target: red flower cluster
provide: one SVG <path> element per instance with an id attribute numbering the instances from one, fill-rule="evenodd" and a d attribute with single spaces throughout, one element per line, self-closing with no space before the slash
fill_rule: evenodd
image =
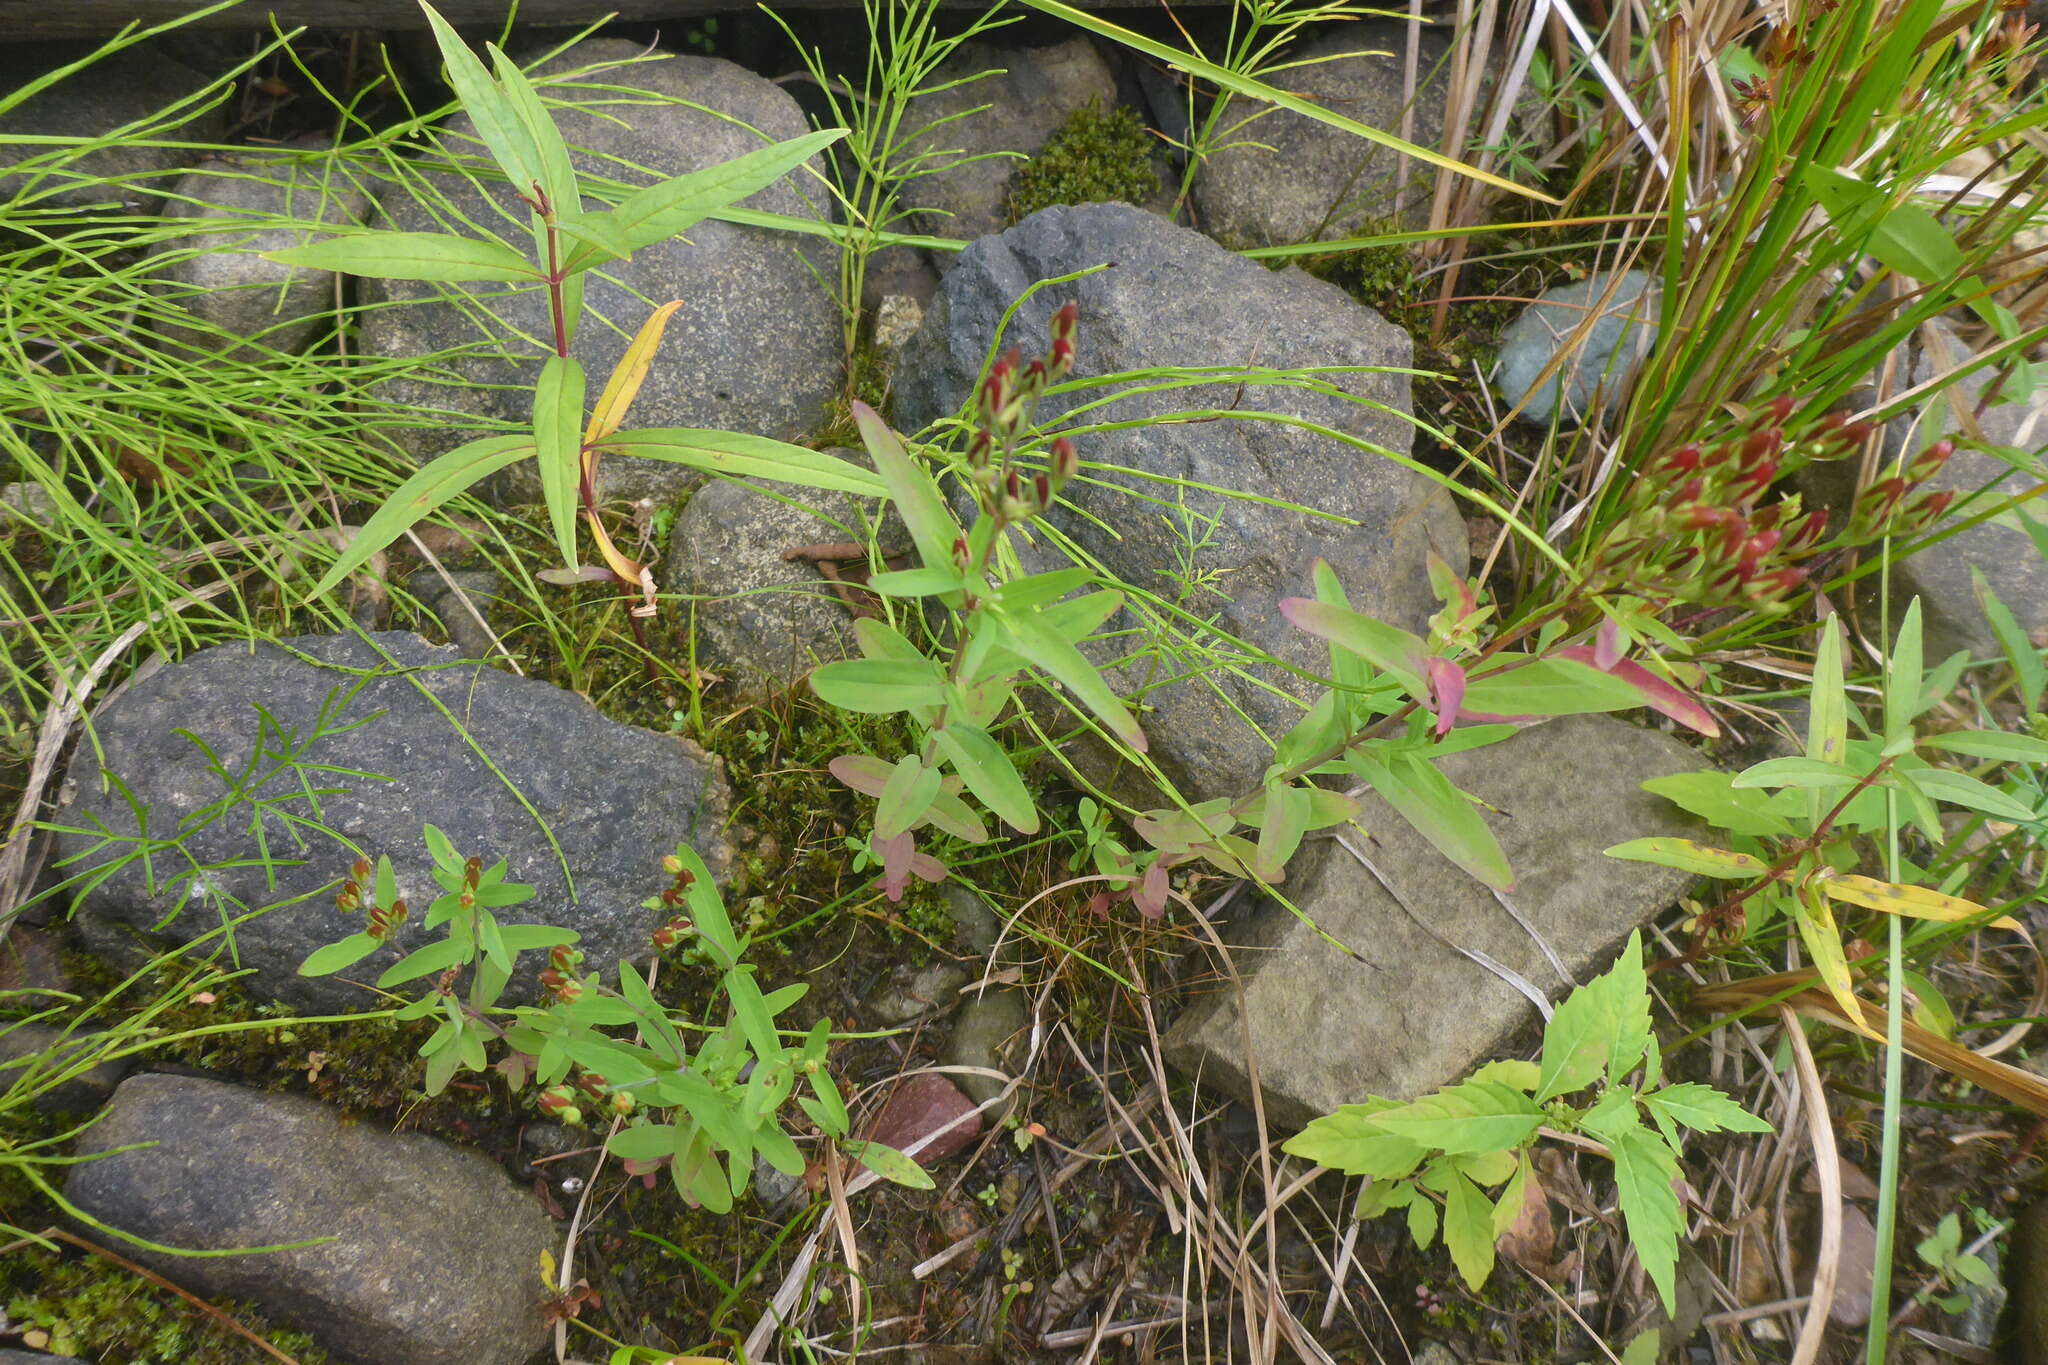
<path id="1" fill-rule="evenodd" d="M 1825 552 L 1867 543 L 1883 535 L 1911 535 L 1933 524 L 1947 509 L 1954 495 L 1922 488 L 1952 453 L 1952 442 L 1940 441 L 1914 459 L 1901 474 L 1881 480 L 1857 499 L 1845 531 L 1830 540 L 1825 509 L 1804 509 L 1796 493 L 1766 504 L 1764 498 L 1781 474 L 1808 462 L 1841 459 L 1863 448 L 1874 430 L 1834 412 L 1820 419 L 1815 434 L 1789 445 L 1783 426 L 1795 404 L 1782 396 L 1761 409 L 1752 425 L 1707 448 L 1692 444 L 1651 459 L 1628 489 L 1628 509 L 1595 554 L 1586 585 L 1594 593 L 1624 592 L 1650 599 L 1713 607 L 1742 606 L 1767 610 L 1783 606 L 1808 580 L 1804 563 Z"/>

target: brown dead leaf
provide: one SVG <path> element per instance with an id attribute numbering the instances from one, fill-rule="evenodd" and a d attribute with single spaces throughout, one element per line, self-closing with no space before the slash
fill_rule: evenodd
<path id="1" fill-rule="evenodd" d="M 1498 1252 L 1530 1270 L 1551 1263 L 1556 1252 L 1556 1234 L 1549 1200 L 1539 1176 L 1532 1167 L 1525 1183 L 1522 1204 L 1513 1221 L 1496 1242 Z"/>

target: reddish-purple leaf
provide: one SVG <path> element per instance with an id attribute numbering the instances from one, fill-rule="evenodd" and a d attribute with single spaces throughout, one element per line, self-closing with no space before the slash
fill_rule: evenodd
<path id="1" fill-rule="evenodd" d="M 877 798 L 882 794 L 892 767 L 882 759 L 866 755 L 842 755 L 831 760 L 828 767 L 833 776 L 854 791 Z"/>
<path id="2" fill-rule="evenodd" d="M 1457 722 L 1466 687 L 1466 676 L 1462 667 L 1448 659 L 1431 657 L 1426 664 L 1432 707 L 1436 716 L 1435 734 L 1438 739 L 1443 738 Z"/>
<path id="3" fill-rule="evenodd" d="M 1146 872 L 1133 896 L 1133 902 L 1146 918 L 1157 919 L 1162 917 L 1166 909 L 1168 889 L 1168 871 L 1163 861 L 1154 862 Z"/>
<path id="4" fill-rule="evenodd" d="M 1597 634 L 1593 660 L 1594 666 L 1604 672 L 1612 672 L 1616 663 L 1623 657 L 1624 643 L 1618 624 L 1610 618 L 1604 618 Z"/>
<path id="5" fill-rule="evenodd" d="M 885 893 L 891 902 L 900 902 L 907 887 L 908 878 L 915 855 L 914 835 L 906 831 L 889 839 L 876 842 L 875 850 L 882 856 L 883 871 L 882 880 Z"/>
<path id="6" fill-rule="evenodd" d="M 1693 694 L 1659 677 L 1637 662 L 1618 658 L 1613 664 L 1600 670 L 1630 686 L 1642 696 L 1645 705 L 1708 737 L 1718 737 L 1718 724 L 1705 704 Z M 1596 650 L 1585 646 L 1575 646 L 1555 651 L 1553 657 L 1571 659 L 1600 669 Z"/>

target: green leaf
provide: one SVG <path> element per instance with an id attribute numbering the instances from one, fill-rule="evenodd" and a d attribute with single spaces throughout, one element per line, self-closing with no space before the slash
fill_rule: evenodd
<path id="1" fill-rule="evenodd" d="M 620 231 L 615 219 L 608 212 L 566 214 L 557 224 L 560 233 L 583 244 L 569 252 L 563 264 L 564 270 L 572 274 L 590 267 L 630 256 L 632 245 Z"/>
<path id="2" fill-rule="evenodd" d="M 449 84 L 488 150 L 515 189 L 525 193 L 541 178 L 540 157 L 510 100 L 459 35 L 423 0 L 421 7 L 426 14 L 445 64 Z"/>
<path id="3" fill-rule="evenodd" d="M 1886 753 L 1902 752 L 1911 744 L 1913 719 L 1920 713 L 1923 687 L 1922 628 L 1920 601 L 1917 595 L 1909 605 L 1896 636 L 1884 673 L 1884 737 Z"/>
<path id="4" fill-rule="evenodd" d="M 581 436 L 586 395 L 586 378 L 579 361 L 558 355 L 547 358 L 535 387 L 533 414 L 540 480 L 558 553 L 569 568 L 577 568 L 576 520 L 582 471 Z"/>
<path id="5" fill-rule="evenodd" d="M 1356 770 L 1393 808 L 1446 857 L 1485 884 L 1503 890 L 1513 887 L 1513 875 L 1499 842 L 1472 803 L 1429 762 L 1411 754 L 1395 752 L 1384 762 L 1371 747 L 1355 750 L 1350 761 Z"/>
<path id="6" fill-rule="evenodd" d="M 811 674 L 812 690 L 827 704 L 866 714 L 892 714 L 918 706 L 939 704 L 945 700 L 947 685 L 938 664 L 926 658 L 844 660 L 823 665 Z"/>
<path id="7" fill-rule="evenodd" d="M 1538 1082 L 1533 1097 L 1540 1103 L 1587 1088 L 1601 1076 L 1617 1021 L 1608 994 L 1591 984 L 1574 989 L 1554 1010 L 1545 1027 Z"/>
<path id="8" fill-rule="evenodd" d="M 1992 760 L 2033 764 L 2048 763 L 2048 742 L 2028 735 L 1995 731 L 1956 731 L 1925 737 L 1919 742 L 1926 747 Z"/>
<path id="9" fill-rule="evenodd" d="M 912 1189 L 927 1190 L 935 1188 L 934 1180 L 915 1160 L 894 1148 L 872 1140 L 842 1143 L 842 1149 L 869 1170 L 893 1183 Z"/>
<path id="10" fill-rule="evenodd" d="M 423 825 L 423 840 L 437 866 L 445 870 L 461 872 L 465 861 L 455 849 L 443 831 L 429 821 Z"/>
<path id="11" fill-rule="evenodd" d="M 1629 1238 L 1647 1274 L 1656 1285 L 1666 1310 L 1676 1312 L 1675 1279 L 1678 1238 L 1684 1226 L 1678 1197 L 1672 1185 L 1680 1174 L 1675 1154 L 1659 1135 L 1647 1128 L 1631 1114 L 1627 1125 L 1605 1136 L 1614 1162 L 1619 1199 Z"/>
<path id="12" fill-rule="evenodd" d="M 1281 612 L 1294 626 L 1355 654 L 1398 681 L 1409 696 L 1420 699 L 1429 696 L 1424 674 L 1427 651 L 1422 638 L 1343 606 L 1301 598 L 1287 598 L 1280 603 Z"/>
<path id="13" fill-rule="evenodd" d="M 1607 856 L 1622 860 L 1639 861 L 1669 867 L 1700 876 L 1739 880 L 1753 879 L 1766 873 L 1769 866 L 1760 859 L 1747 854 L 1721 850 L 1676 837 L 1648 837 L 1624 842 L 1603 850 Z"/>
<path id="14" fill-rule="evenodd" d="M 347 968 L 373 953 L 381 946 L 381 941 L 367 933 L 359 932 L 317 949 L 307 956 L 298 969 L 299 975 L 311 977 L 325 976 Z"/>
<path id="15" fill-rule="evenodd" d="M 1658 1365 L 1662 1352 L 1662 1328 L 1650 1328 L 1632 1338 L 1621 1354 L 1620 1365 Z"/>
<path id="16" fill-rule="evenodd" d="M 2037 818 L 2033 807 L 1986 783 L 1962 773 L 1946 769 L 1928 768 L 1897 773 L 1901 783 L 1908 784 L 1935 800 L 1977 811 L 2005 821 L 2031 822 Z"/>
<path id="17" fill-rule="evenodd" d="M 875 474 L 836 456 L 773 439 L 735 432 L 686 428 L 651 428 L 616 432 L 596 443 L 595 448 L 605 455 L 660 460 L 726 476 L 764 478 L 798 486 L 845 492 L 868 497 L 882 497 L 886 490 Z"/>
<path id="18" fill-rule="evenodd" d="M 1032 575 L 1006 583 L 997 592 L 996 597 L 1005 607 L 1023 610 L 1051 603 L 1094 581 L 1095 575 L 1092 570 L 1079 566 Z"/>
<path id="19" fill-rule="evenodd" d="M 1809 712 L 1807 759 L 1840 766 L 1847 754 L 1847 699 L 1843 681 L 1841 624 L 1838 616 L 1831 614 L 1825 623 L 1817 650 L 1808 700 Z M 1809 821 L 1818 821 L 1823 815 L 1828 802 L 1818 789 L 1807 796 Z"/>
<path id="20" fill-rule="evenodd" d="M 1408 1230 L 1417 1247 L 1426 1251 L 1433 1244 L 1438 1228 L 1437 1206 L 1426 1197 L 1416 1194 L 1406 1204 Z"/>
<path id="21" fill-rule="evenodd" d="M 1760 837 L 1790 837 L 1794 832 L 1790 822 L 1765 806 L 1765 799 L 1738 793 L 1732 786 L 1733 774 L 1712 770 L 1668 775 L 1643 781 L 1640 787 L 1733 834 Z"/>
<path id="22" fill-rule="evenodd" d="M 450 938 L 423 947 L 405 956 L 388 968 L 377 978 L 376 986 L 386 988 L 444 971 L 450 967 L 468 963 L 473 953 L 471 945 L 459 939 Z"/>
<path id="23" fill-rule="evenodd" d="M 544 278 L 541 271 L 521 255 L 496 242 L 437 233 L 369 230 L 349 233 L 296 247 L 263 253 L 264 259 L 289 266 L 389 279 L 441 282 L 537 282 Z"/>
<path id="24" fill-rule="evenodd" d="M 1002 746 L 987 731 L 957 720 L 933 732 L 933 737 L 966 786 L 989 810 L 1021 834 L 1036 834 L 1041 822 L 1029 792 Z"/>
<path id="25" fill-rule="evenodd" d="M 828 129 L 769 145 L 705 169 L 669 179 L 634 192 L 618 204 L 609 215 L 617 231 L 632 251 L 669 239 L 707 217 L 775 183 L 819 151 L 846 135 L 845 129 Z"/>
<path id="26" fill-rule="evenodd" d="M 1645 704 L 1643 696 L 1629 682 L 1573 659 L 1538 659 L 1522 666 L 1469 679 L 1461 709 L 1482 715 L 1553 716 L 1596 713 L 1639 708 Z"/>
<path id="27" fill-rule="evenodd" d="M 1861 776 L 1838 763 L 1802 756 L 1789 756 L 1767 760 L 1751 766 L 1735 776 L 1730 786 L 1739 789 L 1792 787 L 1813 790 L 1828 790 L 1853 787 Z"/>
<path id="28" fill-rule="evenodd" d="M 610 1138 L 606 1145 L 608 1150 L 614 1157 L 624 1160 L 653 1161 L 675 1155 L 678 1131 L 673 1124 L 643 1124 L 624 1128 Z"/>
<path id="29" fill-rule="evenodd" d="M 1494 1205 L 1471 1180 L 1461 1174 L 1453 1178 L 1447 1191 L 1443 1220 L 1443 1233 L 1445 1245 L 1467 1286 L 1477 1292 L 1489 1276 L 1494 1264 Z"/>
<path id="30" fill-rule="evenodd" d="M 1769 1123 L 1749 1113 L 1731 1098 L 1711 1086 L 1684 1081 L 1639 1096 L 1646 1108 L 1688 1128 L 1702 1132 L 1731 1131 L 1761 1133 L 1774 1131 Z"/>
<path id="31" fill-rule="evenodd" d="M 941 568 L 923 568 L 874 574 L 868 579 L 865 586 L 881 596 L 912 598 L 959 591 L 966 584 L 963 575 L 949 565 Z"/>
<path id="32" fill-rule="evenodd" d="M 1039 608 L 1035 618 L 1060 638 L 1076 644 L 1094 633 L 1122 607 L 1125 596 L 1120 592 L 1105 589 L 1073 600 L 1055 603 Z"/>
<path id="33" fill-rule="evenodd" d="M 464 445 L 433 460 L 403 482 L 387 502 L 372 515 L 313 589 L 314 597 L 326 593 L 430 513 L 486 477 L 535 453 L 535 443 L 529 434 L 487 437 Z"/>
<path id="34" fill-rule="evenodd" d="M 1145 753 L 1149 745 L 1142 729 L 1094 665 L 1073 646 L 1034 617 L 1011 617 L 1002 622 L 1001 641 L 1006 647 L 1060 682 L 1122 742 L 1136 752 Z"/>
<path id="35" fill-rule="evenodd" d="M 1518 1147 L 1529 1141 L 1546 1118 L 1545 1111 L 1526 1094 L 1499 1083 L 1471 1080 L 1412 1102 L 1374 1114 L 1371 1121 L 1386 1131 L 1450 1155 L 1487 1152 Z"/>
<path id="36" fill-rule="evenodd" d="M 960 531 L 932 477 L 912 458 L 898 435 L 866 404 L 856 401 L 851 406 L 856 423 L 875 468 L 911 535 L 926 569 L 954 569 L 953 548 Z"/>
<path id="37" fill-rule="evenodd" d="M 1640 931 L 1633 931 L 1613 967 L 1588 985 L 1604 995 L 1613 1020 L 1605 1071 L 1608 1084 L 1618 1086 L 1643 1060 L 1652 1037 L 1651 1006 Z"/>
<path id="38" fill-rule="evenodd" d="M 1391 1106 L 1383 1103 L 1376 1105 L 1345 1105 L 1330 1114 L 1311 1121 L 1301 1132 L 1283 1143 L 1282 1150 L 1303 1160 L 1351 1175 L 1368 1176 L 1380 1181 L 1397 1179 L 1413 1172 L 1423 1161 L 1427 1149 L 1414 1140 L 1382 1130 L 1374 1120 L 1375 1114 Z"/>
<path id="39" fill-rule="evenodd" d="M 2027 632 L 2017 621 L 2008 607 L 1998 598 L 1980 569 L 1972 565 L 1971 578 L 1979 603 L 2014 672 L 2021 705 L 2029 713 L 2040 710 L 2044 693 L 2048 693 L 2048 666 L 2042 662 L 2042 651 L 2034 646 Z"/>
<path id="40" fill-rule="evenodd" d="M 941 775 L 936 768 L 926 767 L 917 754 L 903 756 L 894 767 L 877 802 L 875 818 L 875 834 L 878 839 L 891 839 L 913 828 L 922 819 L 932 800 L 939 792 Z"/>

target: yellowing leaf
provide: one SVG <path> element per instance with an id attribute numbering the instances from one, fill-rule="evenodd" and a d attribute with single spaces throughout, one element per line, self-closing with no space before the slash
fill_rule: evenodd
<path id="1" fill-rule="evenodd" d="M 1853 981 L 1830 904 L 1817 886 L 1810 882 L 1801 888 L 1795 902 L 1797 909 L 1794 917 L 1817 974 L 1844 1014 L 1860 1028 L 1865 1024 L 1862 1006 L 1853 993 Z"/>
<path id="2" fill-rule="evenodd" d="M 655 309 L 644 322 L 612 373 L 593 411 L 583 440 L 587 448 L 611 435 L 619 429 L 647 374 L 669 321 L 683 305 L 682 300 L 674 300 Z M 585 460 L 594 465 L 597 451 L 588 449 Z"/>
<path id="3" fill-rule="evenodd" d="M 1648 837 L 1629 841 L 1605 849 L 1606 855 L 1617 859 L 1648 862 L 1702 876 L 1738 880 L 1762 876 L 1769 871 L 1769 865 L 1751 855 L 1711 847 L 1686 839 L 1671 837 Z"/>
<path id="4" fill-rule="evenodd" d="M 1835 874 L 1814 881 L 1829 898 L 1888 913 L 1944 922 L 1954 922 L 1988 914 L 1987 906 L 1927 888 L 1897 884 L 1859 875 Z M 2011 917 L 2001 916 L 1988 922 L 1994 927 L 2018 931 L 2022 926 Z"/>

